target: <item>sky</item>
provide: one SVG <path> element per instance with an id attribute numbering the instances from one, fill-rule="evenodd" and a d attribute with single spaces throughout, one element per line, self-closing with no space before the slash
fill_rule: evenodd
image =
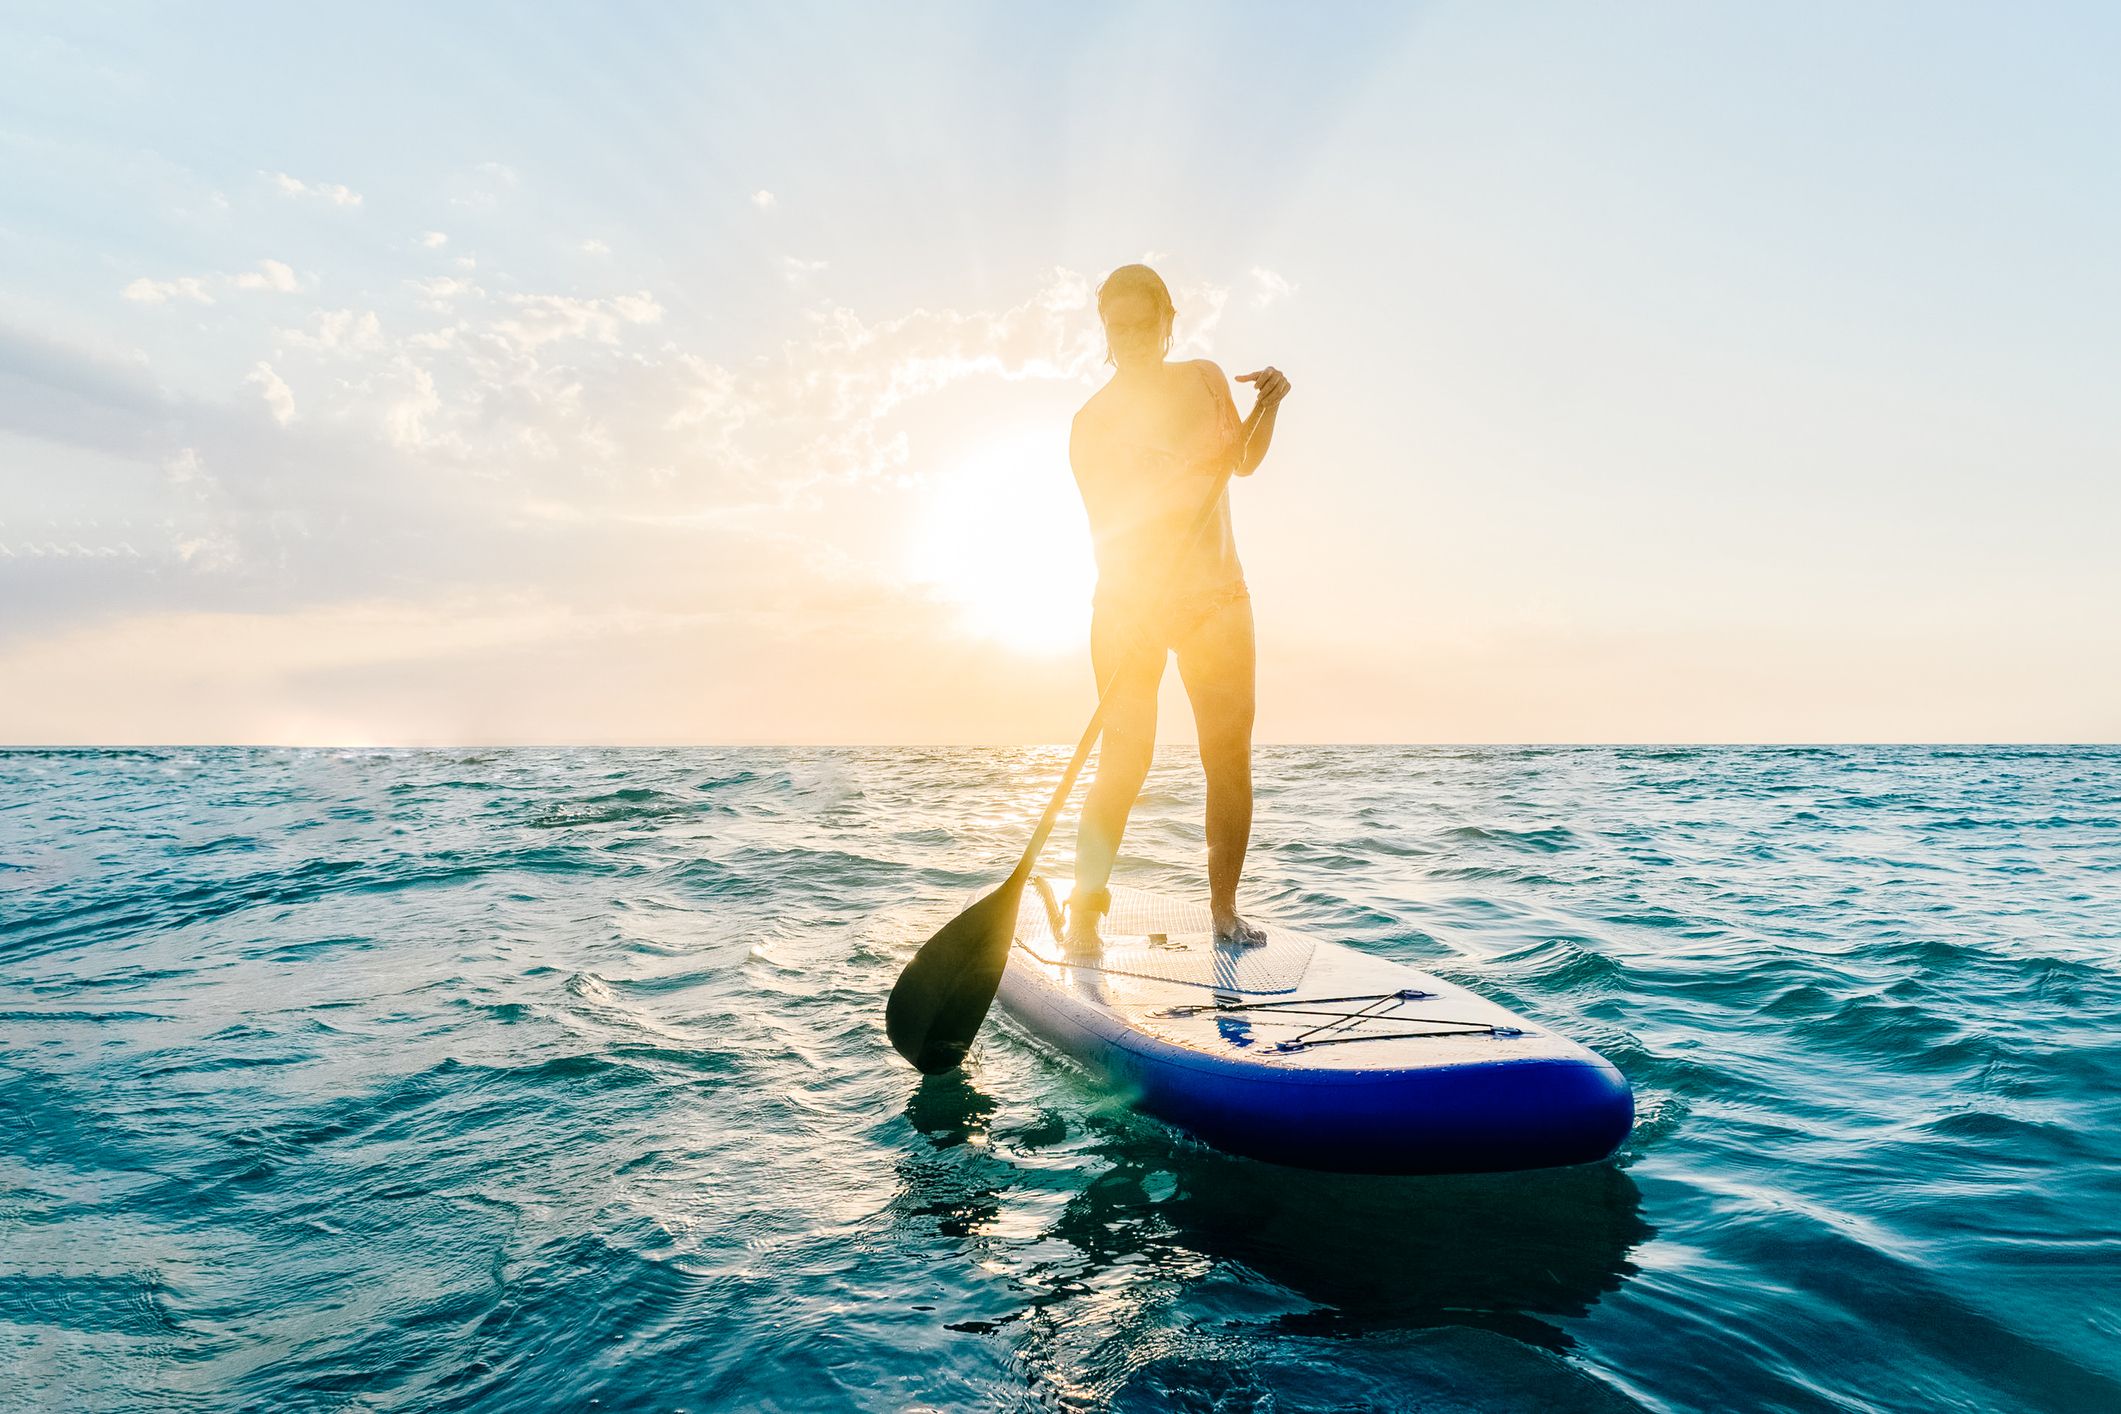
<path id="1" fill-rule="evenodd" d="M 1107 376 L 1092 292 L 1113 266 L 1149 260 L 1179 306 L 1174 354 L 1293 381 L 1267 462 L 1231 495 L 1260 641 L 1258 738 L 1268 742 L 2117 741 L 2121 731 L 2121 9 L 2090 4 L 805 5 L 701 6 L 10 6 L 0 21 L 0 744 L 968 743 L 1073 741 L 1096 699 L 1085 646 L 1094 569 L 1066 454 L 1069 418 Z M 1167 677 L 1159 734 L 1193 739 L 1175 670 Z"/>

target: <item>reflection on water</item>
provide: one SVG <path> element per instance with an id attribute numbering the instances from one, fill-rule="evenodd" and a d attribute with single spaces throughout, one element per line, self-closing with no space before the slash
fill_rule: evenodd
<path id="1" fill-rule="evenodd" d="M 1002 1134 L 993 1129 L 1001 1104 L 964 1071 L 916 1082 L 904 1116 L 928 1143 L 901 1158 L 893 1213 L 904 1245 L 920 1246 L 926 1233 L 964 1240 L 968 1261 L 1035 1251 L 1036 1257 L 1010 1267 L 1022 1304 L 948 1327 L 978 1334 L 1021 1328 L 1026 1359 L 1085 1374 L 1101 1367 L 1089 1335 L 1123 1333 L 1171 1315 L 1209 1275 L 1223 1291 L 1225 1322 L 1298 1336 L 1352 1337 L 1442 1327 L 1478 1328 L 1560 1354 L 1572 1340 L 1554 1319 L 1581 1315 L 1632 1273 L 1628 1252 L 1653 1235 L 1633 1181 L 1615 1164 L 1507 1175 L 1392 1178 L 1316 1173 L 1227 1156 L 1142 1117 L 1093 1100 L 1086 1127 L 1069 1150 L 1076 1181 L 1056 1195 L 1046 1155 L 1072 1138 L 1064 1120 L 1050 1113 Z M 1081 1384 L 1083 1397 L 1112 1393 Z M 1010 1214 L 1038 1213 L 1029 1226 Z"/>
<path id="2" fill-rule="evenodd" d="M 915 1150 L 898 1159 L 901 1190 L 893 1208 L 908 1220 L 932 1223 L 937 1231 L 952 1238 L 976 1237 L 990 1229 L 1001 1211 L 998 1190 L 989 1185 L 992 1163 L 962 1164 Z M 987 1128 L 997 1106 L 959 1070 L 917 1081 L 906 1109 L 906 1117 L 941 1154 L 968 1144 L 983 1156 L 992 1142 Z"/>

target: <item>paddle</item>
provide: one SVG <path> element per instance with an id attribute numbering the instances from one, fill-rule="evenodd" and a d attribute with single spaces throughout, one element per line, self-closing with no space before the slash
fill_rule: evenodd
<path id="1" fill-rule="evenodd" d="M 902 971 L 887 1002 L 886 1029 L 894 1048 L 924 1075 L 955 1069 L 965 1056 L 995 996 L 1014 934 L 1023 891 L 1038 856 L 1055 827 L 1077 777 L 1101 731 L 1107 701 L 1128 662 L 1122 662 L 1108 675 L 1081 739 L 1015 869 L 1003 883 L 956 916 L 925 943 Z M 1210 492 L 1150 603 L 1160 604 L 1170 595 L 1185 555 L 1211 523 L 1235 462 L 1216 475 Z M 1243 423 L 1240 446 L 1246 446 L 1266 406 L 1257 403 Z"/>

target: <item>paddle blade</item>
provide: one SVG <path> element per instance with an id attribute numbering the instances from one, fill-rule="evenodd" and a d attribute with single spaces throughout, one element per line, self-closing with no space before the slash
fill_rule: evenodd
<path id="1" fill-rule="evenodd" d="M 902 972 L 887 1002 L 886 1031 L 895 1049 L 923 1074 L 936 1074 L 956 1068 L 965 1056 L 995 996 L 1013 936 L 1025 880 L 1019 873 L 956 916 L 923 945 Z"/>

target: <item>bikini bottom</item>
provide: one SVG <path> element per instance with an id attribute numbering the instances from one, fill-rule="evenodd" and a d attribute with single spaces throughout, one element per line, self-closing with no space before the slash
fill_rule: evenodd
<path id="1" fill-rule="evenodd" d="M 1133 651 L 1147 652 L 1158 646 L 1168 651 L 1180 649 L 1211 617 L 1230 605 L 1249 601 L 1248 587 L 1242 577 L 1216 585 L 1177 592 L 1168 603 L 1146 613 L 1123 599 L 1101 596 L 1093 602 L 1093 643 L 1100 635 L 1100 630 L 1117 631 L 1128 636 L 1122 640 Z"/>

